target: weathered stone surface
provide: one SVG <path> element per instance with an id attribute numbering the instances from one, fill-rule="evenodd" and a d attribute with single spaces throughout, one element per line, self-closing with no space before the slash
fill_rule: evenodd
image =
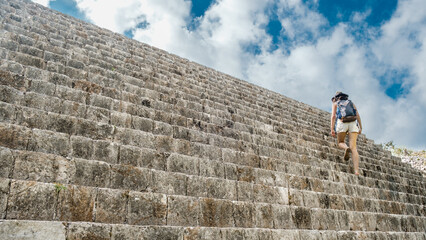
<path id="1" fill-rule="evenodd" d="M 29 141 L 28 146 L 28 150 L 42 152 L 46 153 L 55 154 L 66 157 L 70 153 L 71 149 L 68 135 L 64 134 L 47 131 L 40 130 L 36 129 L 32 129 L 32 137 Z"/>
<path id="2" fill-rule="evenodd" d="M 72 156 L 78 158 L 87 159 L 91 159 L 93 154 L 93 142 L 91 139 L 83 137 L 77 136 L 71 136 L 70 140 L 71 142 L 72 152 Z"/>
<path id="3" fill-rule="evenodd" d="M 103 141 L 99 140 L 93 142 L 93 154 L 92 158 L 96 160 L 103 161 L 112 164 L 116 164 L 118 161 L 119 148 L 117 144 L 109 142 L 110 141 Z"/>
<path id="4" fill-rule="evenodd" d="M 111 170 L 109 165 L 105 163 L 97 161 L 90 161 L 82 159 L 73 159 L 75 166 L 75 172 L 74 176 L 70 179 L 70 183 L 79 185 L 97 187 L 106 187 L 110 185 L 110 180 Z"/>
<path id="5" fill-rule="evenodd" d="M 167 221 L 167 225 L 176 226 L 197 226 L 199 218 L 200 212 L 200 206 L 198 198 L 194 198 L 177 196 L 169 196 L 168 198 Z"/>
<path id="6" fill-rule="evenodd" d="M 6 219 L 14 219 L 37 220 L 53 220 L 56 205 L 57 193 L 55 186 L 52 184 L 46 184 L 29 181 L 12 181 L 10 188 L 10 192 L 8 202 Z"/>
<path id="7" fill-rule="evenodd" d="M 299 231 L 297 230 L 285 230 L 279 229 L 281 230 L 276 230 L 272 231 L 272 239 L 275 240 L 302 240 L 300 237 Z"/>
<path id="8" fill-rule="evenodd" d="M 111 226 L 93 223 L 71 223 L 68 227 L 66 238 L 68 240 L 80 240 L 84 239 L 99 240 L 110 240 Z"/>
<path id="9" fill-rule="evenodd" d="M 254 200 L 254 196 L 253 183 L 245 182 L 239 182 L 238 180 L 237 185 L 237 190 L 238 200 L 241 201 L 246 201 L 251 202 Z"/>
<path id="10" fill-rule="evenodd" d="M 233 205 L 231 201 L 225 200 L 217 200 L 209 198 L 201 198 L 200 200 L 201 210 L 200 225 L 207 227 L 232 227 L 234 222 L 233 215 Z"/>
<path id="11" fill-rule="evenodd" d="M 152 188 L 154 192 L 162 193 L 172 195 L 186 195 L 187 193 L 187 186 L 188 178 L 186 175 L 178 173 L 172 173 L 161 171 L 155 171 L 154 169 L 153 173 Z M 190 196 L 194 196 L 195 195 L 187 194 Z"/>
<path id="12" fill-rule="evenodd" d="M 255 214 L 256 212 L 255 205 L 251 203 L 241 202 L 235 202 L 233 206 L 234 208 L 233 213 L 234 215 L 234 219 L 235 227 L 248 228 L 253 228 L 255 225 Z"/>
<path id="13" fill-rule="evenodd" d="M 110 187 L 117 189 L 126 189 L 136 191 L 146 191 L 152 188 L 153 182 L 152 177 L 152 171 L 144 168 L 139 168 L 127 165 L 113 165 L 111 168 L 111 182 Z"/>
<path id="14" fill-rule="evenodd" d="M 151 226 L 147 228 L 146 237 L 145 239 L 155 239 L 174 240 L 183 240 L 184 229 L 180 227 L 165 227 L 155 226 Z"/>
<path id="15" fill-rule="evenodd" d="M 171 154 L 167 159 L 167 171 L 185 173 L 191 175 L 199 175 L 199 159 L 182 155 L 176 154 Z"/>
<path id="16" fill-rule="evenodd" d="M 34 152 L 16 152 L 16 159 L 15 161 L 13 178 L 16 179 L 29 180 L 52 183 L 54 182 L 63 183 L 67 183 L 71 177 L 75 175 L 75 165 L 70 161 L 62 157 L 49 154 L 40 153 Z"/>
<path id="17" fill-rule="evenodd" d="M 222 240 L 222 234 L 219 228 L 212 228 L 194 227 L 188 227 L 190 228 L 185 228 L 184 233 L 183 239 L 186 240 L 196 240 L 213 239 Z"/>
<path id="18" fill-rule="evenodd" d="M 99 189 L 97 193 L 97 197 L 95 215 L 95 221 L 103 223 L 115 223 L 113 224 L 125 223 L 127 212 L 127 208 L 126 210 L 128 200 L 129 192 L 120 190 L 110 189 Z"/>
<path id="19" fill-rule="evenodd" d="M 55 184 L 54 186 L 56 191 L 59 195 L 58 200 L 57 219 L 64 221 L 80 221 L 91 222 L 94 217 L 94 208 L 96 196 L 96 189 L 87 187 L 76 186 L 72 185 L 67 185 Z"/>
<path id="20" fill-rule="evenodd" d="M 211 177 L 221 178 L 225 178 L 225 169 L 222 162 L 218 161 L 211 160 L 205 159 L 200 159 L 200 176 Z"/>
<path id="21" fill-rule="evenodd" d="M 134 225 L 166 225 L 167 207 L 167 199 L 166 195 L 149 193 L 142 193 L 130 191 L 129 198 L 127 219 L 128 223 Z"/>
<path id="22" fill-rule="evenodd" d="M 3 178 L 8 178 L 10 174 L 11 175 L 14 163 L 14 158 L 11 150 L 7 148 L 1 147 L 0 148 L 0 169 L 2 169 L 0 172 L 0 177 Z"/>
<path id="23" fill-rule="evenodd" d="M 292 210 L 289 206 L 277 205 L 272 205 L 272 215 L 274 223 L 274 228 L 281 229 L 289 229 L 294 228 L 296 227 L 296 223 L 293 218 L 292 215 Z"/>
<path id="24" fill-rule="evenodd" d="M 21 149 L 25 150 L 27 148 L 28 142 L 32 137 L 31 131 L 25 128 L 19 126 L 8 124 L 2 124 L 4 123 L 0 124 L 0 146 L 2 146 L 13 149 Z"/>
<path id="25" fill-rule="evenodd" d="M 21 240 L 45 240 L 49 239 L 62 240 L 66 240 L 66 230 L 64 224 L 60 222 L 54 222 L 50 221 L 46 222 L 42 221 L 18 221 L 0 220 L 0 239 Z"/>
<path id="26" fill-rule="evenodd" d="M 296 228 L 301 229 L 310 229 L 312 225 L 311 218 L 311 213 L 310 209 L 302 207 L 292 207 L 291 210 L 291 216 Z"/>
<path id="27" fill-rule="evenodd" d="M 274 227 L 274 217 L 272 205 L 268 204 L 255 204 L 255 226 L 258 228 L 266 228 L 273 229 Z M 277 216 L 281 216 L 281 215 L 277 213 Z M 279 221 L 281 220 L 276 220 Z"/>
<path id="28" fill-rule="evenodd" d="M 147 231 L 148 228 L 144 226 L 125 225 L 121 225 L 115 224 L 113 226 L 112 224 L 111 240 L 118 240 L 139 239 L 146 239 Z"/>
<path id="29" fill-rule="evenodd" d="M 0 215 L 1 219 L 4 219 L 6 215 L 7 201 L 9 192 L 10 184 L 10 180 L 8 179 L 0 178 Z"/>

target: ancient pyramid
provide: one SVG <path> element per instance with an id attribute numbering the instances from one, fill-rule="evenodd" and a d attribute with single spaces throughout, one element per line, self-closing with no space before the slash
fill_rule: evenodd
<path id="1" fill-rule="evenodd" d="M 0 0 L 0 239 L 60 240 L 65 239 L 180 239 L 240 239 L 244 240 L 315 239 L 401 239 L 426 240 L 426 184 L 421 172 L 405 164 L 362 135 L 358 140 L 361 176 L 352 175 L 352 163 L 342 160 L 343 152 L 336 147 L 335 139 L 329 136 L 329 113 L 320 110 L 182 58 L 40 6 L 29 1 L 13 0 Z"/>

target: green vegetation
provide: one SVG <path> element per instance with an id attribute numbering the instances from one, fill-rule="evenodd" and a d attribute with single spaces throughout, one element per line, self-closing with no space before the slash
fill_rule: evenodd
<path id="1" fill-rule="evenodd" d="M 401 156 L 419 157 L 426 158 L 426 150 L 422 150 L 418 151 L 411 150 L 404 147 L 398 147 L 392 142 L 394 141 L 389 141 L 389 142 L 382 144 L 383 149 L 390 151 L 394 156 L 403 157 Z"/>
<path id="2" fill-rule="evenodd" d="M 58 193 L 62 190 L 66 190 L 66 186 L 63 185 L 59 183 L 55 183 L 54 185 L 57 192 Z"/>

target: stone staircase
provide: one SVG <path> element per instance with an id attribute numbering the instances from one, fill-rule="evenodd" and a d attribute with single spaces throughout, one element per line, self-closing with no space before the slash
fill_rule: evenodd
<path id="1" fill-rule="evenodd" d="M 243 239 L 247 240 L 306 239 L 426 239 L 426 184 L 421 172 L 402 162 L 362 135 L 358 139 L 361 176 L 353 175 L 352 163 L 342 160 L 343 153 L 329 134 L 329 113 L 240 80 L 155 48 L 48 9 L 28 1 L 0 0 L 0 239 Z"/>

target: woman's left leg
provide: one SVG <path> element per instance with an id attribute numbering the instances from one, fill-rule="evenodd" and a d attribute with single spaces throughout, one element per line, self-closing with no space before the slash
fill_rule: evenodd
<path id="1" fill-rule="evenodd" d="M 356 132 L 350 132 L 349 135 L 349 147 L 351 150 L 353 163 L 354 165 L 354 169 L 355 175 L 359 175 L 359 154 L 358 154 L 356 145 L 358 133 Z"/>

